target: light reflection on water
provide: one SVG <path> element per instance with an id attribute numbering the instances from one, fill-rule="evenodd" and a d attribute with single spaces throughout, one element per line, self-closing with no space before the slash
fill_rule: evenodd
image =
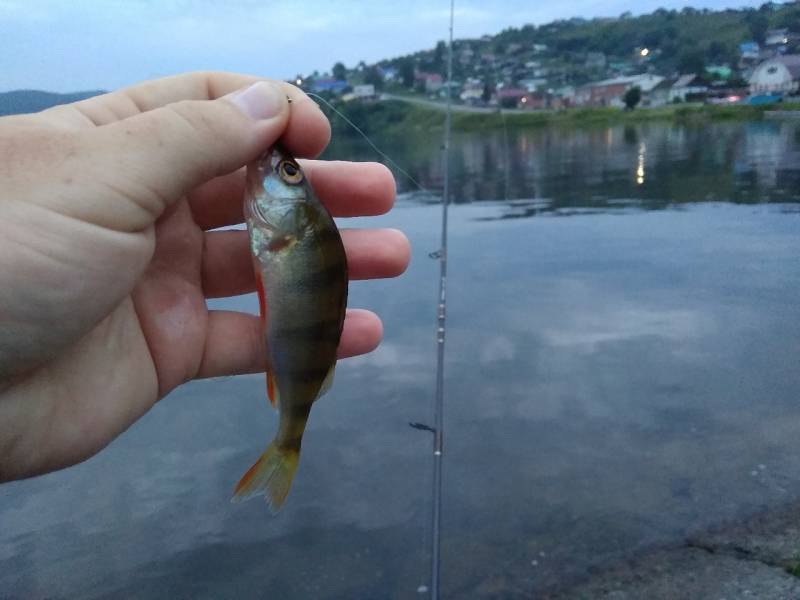
<path id="1" fill-rule="evenodd" d="M 456 198 L 473 204 L 453 207 L 450 244 L 443 581 L 449 597 L 523 597 L 567 582 L 651 544 L 676 542 L 692 530 L 799 498 L 800 357 L 800 211 L 800 147 L 796 125 L 760 123 L 693 128 L 657 125 L 584 131 L 511 132 L 509 201 L 504 199 L 504 147 L 497 135 L 463 136 L 456 147 Z M 353 283 L 350 305 L 375 307 L 384 317 L 387 337 L 378 352 L 341 363 L 334 390 L 314 408 L 295 488 L 277 519 L 259 501 L 230 505 L 231 487 L 271 437 L 276 419 L 263 397 L 265 383 L 257 376 L 196 382 L 175 392 L 98 457 L 67 471 L 0 487 L 0 596 L 60 596 L 410 598 L 425 575 L 428 561 L 420 545 L 428 517 L 430 440 L 406 424 L 428 419 L 434 380 L 434 330 L 437 264 L 426 255 L 438 246 L 439 208 L 404 197 L 395 212 L 375 222 L 408 231 L 415 255 L 407 276 L 397 281 Z M 395 159 L 432 188 L 441 180 L 438 158 L 397 147 Z M 256 311 L 254 297 L 217 302 L 219 306 Z"/>

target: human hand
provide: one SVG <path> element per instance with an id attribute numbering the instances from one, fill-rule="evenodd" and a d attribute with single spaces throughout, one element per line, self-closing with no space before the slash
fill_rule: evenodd
<path id="1" fill-rule="evenodd" d="M 278 139 L 293 155 L 315 157 L 329 141 L 329 123 L 317 106 L 294 86 L 226 73 L 199 73 L 162 79 L 39 113 L 0 119 L 0 481 L 17 479 L 74 464 L 96 453 L 178 385 L 192 379 L 263 371 L 264 355 L 258 316 L 207 309 L 206 299 L 244 294 L 255 289 L 246 231 L 207 231 L 242 221 L 243 167 Z M 317 194 L 335 216 L 376 215 L 390 210 L 395 190 L 392 176 L 382 164 L 310 161 L 302 163 Z M 346 230 L 342 232 L 352 279 L 398 276 L 408 264 L 410 247 L 402 233 L 392 230 Z M 340 358 L 375 349 L 383 333 L 379 318 L 366 310 L 350 310 L 347 315 L 339 349 Z"/>

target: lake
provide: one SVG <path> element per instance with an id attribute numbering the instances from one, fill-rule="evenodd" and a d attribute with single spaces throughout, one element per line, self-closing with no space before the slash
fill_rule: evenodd
<path id="1" fill-rule="evenodd" d="M 566 129 L 503 130 L 455 135 L 452 152 L 454 204 L 450 212 L 442 561 L 442 590 L 447 598 L 521 598 L 557 589 L 649 547 L 681 543 L 688 533 L 799 500 L 800 486 L 800 123 L 774 121 L 686 126 L 663 124 Z M 283 510 L 274 518 L 260 500 L 230 504 L 231 489 L 272 437 L 278 419 L 265 400 L 263 375 L 194 382 L 175 391 L 101 454 L 69 470 L 0 487 L 0 597 L 417 598 L 417 586 L 427 582 L 431 481 L 431 436 L 408 427 L 410 421 L 430 422 L 435 379 L 435 323 L 439 263 L 427 256 L 439 246 L 440 208 L 435 197 L 415 191 L 398 175 L 401 192 L 395 211 L 383 218 L 350 220 L 346 226 L 377 224 L 406 230 L 414 249 L 411 267 L 400 280 L 352 283 L 350 306 L 375 308 L 385 320 L 385 341 L 377 352 L 340 363 L 334 388 L 313 410 L 295 485 Z M 443 183 L 439 136 L 412 131 L 407 137 L 378 137 L 375 141 L 425 187 L 437 191 Z M 343 139 L 331 146 L 331 157 L 374 159 L 363 140 Z M 213 303 L 219 307 L 257 311 L 253 295 Z"/>

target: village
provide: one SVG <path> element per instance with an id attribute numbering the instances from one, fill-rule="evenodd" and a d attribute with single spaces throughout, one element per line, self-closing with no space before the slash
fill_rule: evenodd
<path id="1" fill-rule="evenodd" d="M 498 43 L 491 36 L 454 42 L 454 74 L 451 97 L 456 103 L 480 109 L 554 110 L 581 107 L 651 108 L 680 103 L 737 104 L 767 104 L 798 96 L 800 92 L 800 32 L 784 28 L 765 30 L 760 40 L 741 39 L 734 60 L 718 63 L 684 60 L 669 71 L 661 66 L 664 50 L 658 47 L 637 46 L 625 56 L 609 55 L 603 52 L 574 50 L 566 52 L 541 43 Z M 337 97 L 345 102 L 404 97 L 437 101 L 446 98 L 446 78 L 443 73 L 444 46 L 441 42 L 435 50 L 371 65 L 362 62 L 351 70 L 338 62 L 331 73 L 298 76 L 295 83 L 313 92 Z"/>

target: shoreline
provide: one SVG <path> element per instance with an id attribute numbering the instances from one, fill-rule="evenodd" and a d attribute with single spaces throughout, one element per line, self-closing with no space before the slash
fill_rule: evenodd
<path id="1" fill-rule="evenodd" d="M 553 126 L 586 126 L 632 124 L 651 122 L 700 123 L 719 121 L 759 121 L 770 117 L 766 113 L 778 113 L 795 114 L 800 108 L 800 102 L 789 102 L 762 106 L 735 105 L 680 104 L 654 108 L 638 108 L 630 111 L 616 108 L 575 108 L 559 110 L 526 111 L 518 109 L 507 109 L 492 111 L 463 110 L 463 106 L 455 104 L 452 114 L 452 124 L 455 131 L 482 131 L 510 127 L 533 128 Z M 445 106 L 436 106 L 432 103 L 410 102 L 394 98 L 370 103 L 337 105 L 337 109 L 366 131 L 393 133 L 410 130 L 438 130 L 444 128 Z M 353 134 L 351 128 L 333 115 L 329 115 L 336 133 Z"/>

